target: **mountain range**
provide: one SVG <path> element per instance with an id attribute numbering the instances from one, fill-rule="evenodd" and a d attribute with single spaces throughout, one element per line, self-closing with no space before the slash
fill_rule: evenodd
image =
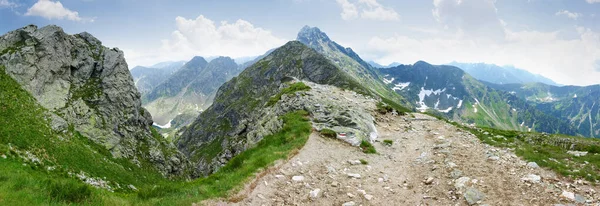
<path id="1" fill-rule="evenodd" d="M 463 63 L 454 62 L 447 64 L 450 65 L 455 66 L 460 68 L 475 78 L 479 80 L 496 84 L 509 84 L 540 83 L 557 86 L 561 86 L 552 80 L 542 76 L 538 74 L 534 74 L 522 69 L 516 68 L 512 66 L 498 66 L 493 64 L 477 63 Z"/>

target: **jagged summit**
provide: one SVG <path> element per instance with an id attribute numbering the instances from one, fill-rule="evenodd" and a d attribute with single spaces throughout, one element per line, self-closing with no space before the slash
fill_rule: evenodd
<path id="1" fill-rule="evenodd" d="M 191 68 L 201 68 L 205 67 L 208 63 L 203 57 L 200 56 L 196 56 L 194 57 L 184 65 L 184 67 Z"/>
<path id="2" fill-rule="evenodd" d="M 303 27 L 300 31 L 297 36 L 297 40 L 301 42 L 306 44 L 311 42 L 316 41 L 326 42 L 331 41 L 328 36 L 317 27 L 311 27 L 307 25 Z"/>
<path id="3" fill-rule="evenodd" d="M 87 32 L 72 35 L 65 33 L 63 29 L 55 25 L 51 25 L 40 28 L 34 25 L 30 25 L 0 36 L 0 64 L 6 74 L 13 79 L 35 98 L 38 104 L 48 110 L 51 128 L 58 133 L 76 133 L 103 147 L 110 152 L 113 157 L 130 159 L 140 162 L 149 162 L 164 175 L 183 174 L 185 159 L 175 148 L 152 135 L 151 130 L 152 119 L 148 111 L 141 107 L 140 95 L 135 86 L 122 51 L 103 46 L 99 40 Z M 173 162 L 163 161 L 166 159 L 178 160 Z M 150 157 L 149 150 L 155 151 Z"/>

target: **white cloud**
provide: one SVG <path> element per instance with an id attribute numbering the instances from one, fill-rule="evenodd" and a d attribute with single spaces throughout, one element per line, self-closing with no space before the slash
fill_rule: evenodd
<path id="1" fill-rule="evenodd" d="M 50 0 L 39 0 L 30 8 L 29 8 L 25 14 L 25 16 L 38 16 L 46 18 L 51 20 L 54 19 L 65 19 L 73 21 L 87 22 L 86 21 L 92 22 L 95 20 L 92 18 L 84 18 L 80 17 L 78 11 L 73 11 L 64 7 L 60 1 L 55 2 Z"/>
<path id="2" fill-rule="evenodd" d="M 358 11 L 356 5 L 355 5 L 351 3 L 347 0 L 336 0 L 338 4 L 342 7 L 342 11 L 341 15 L 342 19 L 346 20 L 350 20 L 358 17 Z"/>
<path id="3" fill-rule="evenodd" d="M 573 19 L 575 20 L 582 16 L 582 14 L 580 13 L 575 12 L 571 12 L 567 10 L 562 10 L 555 13 L 556 16 L 565 16 L 571 19 Z"/>
<path id="4" fill-rule="evenodd" d="M 506 41 L 498 42 L 489 41 L 485 42 L 478 42 L 468 38 L 462 38 L 458 35 L 454 37 L 421 39 L 398 35 L 390 37 L 374 37 L 369 41 L 367 46 L 362 52 L 375 59 L 378 63 L 385 64 L 396 62 L 410 63 L 422 60 L 437 64 L 442 64 L 454 61 L 465 62 L 483 62 L 501 65 L 513 65 L 550 78 L 564 84 L 587 85 L 600 83 L 597 78 L 600 74 L 600 34 L 589 29 L 577 27 L 578 38 L 566 40 L 560 38 L 557 32 L 522 31 L 516 32 L 507 30 Z"/>
<path id="5" fill-rule="evenodd" d="M 434 9 L 432 11 L 434 18 L 448 29 L 457 30 L 466 35 L 498 39 L 504 38 L 505 32 L 503 22 L 498 18 L 497 9 L 495 6 L 495 0 L 433 0 Z"/>
<path id="6" fill-rule="evenodd" d="M 401 35 L 383 37 L 379 36 L 371 38 L 366 47 L 359 50 L 368 58 L 373 59 L 381 64 L 388 64 L 392 62 L 410 63 L 423 60 L 436 64 L 442 64 L 454 61 L 465 62 L 483 62 L 501 65 L 511 65 L 528 70 L 533 73 L 541 74 L 563 84 L 587 85 L 600 83 L 597 77 L 600 76 L 600 33 L 593 31 L 589 28 L 579 27 L 574 28 L 575 38 L 565 39 L 557 32 L 544 32 L 528 29 L 520 31 L 514 31 L 506 28 L 506 23 L 499 19 L 496 13 L 495 1 L 489 0 L 434 0 L 433 16 L 446 27 L 450 28 L 432 38 Z M 488 38 L 491 34 L 485 31 L 478 31 L 478 27 L 502 33 L 494 38 Z M 486 24 L 494 25 L 486 28 Z"/>
<path id="7" fill-rule="evenodd" d="M 201 15 L 194 19 L 187 19 L 183 17 L 176 17 L 176 30 L 171 33 L 171 38 L 162 40 L 162 48 L 158 51 L 148 51 L 124 50 L 130 67 L 140 65 L 149 65 L 164 61 L 177 60 L 188 60 L 195 56 L 201 56 L 205 57 L 214 56 L 228 56 L 233 58 L 262 55 L 269 50 L 283 45 L 286 41 L 273 35 L 270 31 L 262 28 L 256 27 L 249 22 L 241 19 L 233 23 L 229 23 L 224 21 L 217 25 L 211 20 Z"/>
<path id="8" fill-rule="evenodd" d="M 600 3 L 600 0 L 586 0 L 587 3 L 591 4 L 596 3 Z"/>
<path id="9" fill-rule="evenodd" d="M 394 9 L 386 7 L 377 2 L 377 0 L 358 0 L 353 3 L 348 0 L 336 0 L 338 4 L 342 7 L 342 11 L 341 15 L 342 19 L 346 20 L 350 20 L 359 18 L 363 19 L 385 21 L 395 21 L 400 19 L 400 16 Z"/>
<path id="10" fill-rule="evenodd" d="M 0 8 L 13 8 L 18 6 L 18 4 L 16 4 L 16 3 L 9 0 L 0 0 Z"/>

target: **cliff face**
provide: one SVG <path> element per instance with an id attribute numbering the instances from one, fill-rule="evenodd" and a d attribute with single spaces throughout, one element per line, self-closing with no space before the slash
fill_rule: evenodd
<path id="1" fill-rule="evenodd" d="M 135 86 L 122 52 L 116 48 L 111 49 L 103 46 L 99 40 L 87 33 L 72 35 L 67 34 L 58 26 L 48 26 L 41 28 L 31 25 L 8 33 L 0 37 L 0 65 L 5 65 L 5 72 L 36 98 L 40 105 L 46 108 L 51 117 L 52 128 L 58 132 L 73 130 L 110 150 L 114 157 L 128 158 L 139 165 L 141 161 L 152 163 L 163 174 L 179 175 L 185 173 L 186 163 L 185 157 L 172 146 L 157 135 L 153 135 L 151 130 L 152 120 L 150 114 L 141 107 L 140 95 Z"/>

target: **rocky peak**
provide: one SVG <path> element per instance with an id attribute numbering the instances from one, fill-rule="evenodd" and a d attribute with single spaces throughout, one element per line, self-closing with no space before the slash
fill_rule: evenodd
<path id="1" fill-rule="evenodd" d="M 297 40 L 305 44 L 311 44 L 311 42 L 329 42 L 331 41 L 327 35 L 318 28 L 316 27 L 311 27 L 307 25 L 306 24 L 300 31 L 297 36 Z"/>
<path id="2" fill-rule="evenodd" d="M 194 57 L 184 65 L 184 67 L 191 68 L 205 68 L 208 63 L 204 58 L 199 56 L 196 56 Z"/>
<path id="3" fill-rule="evenodd" d="M 152 162 L 162 174 L 181 174 L 185 158 L 171 145 L 154 137 L 150 130 L 152 121 L 149 113 L 141 107 L 140 95 L 135 87 L 122 51 L 103 47 L 100 41 L 87 32 L 74 35 L 66 34 L 60 27 L 52 25 L 40 28 L 31 25 L 8 33 L 0 37 L 0 64 L 6 68 L 5 72 L 36 98 L 39 104 L 48 110 L 52 119 L 52 128 L 59 132 L 63 132 L 70 128 L 109 150 L 114 157 L 131 159 L 138 163 L 142 161 Z M 170 158 L 177 158 L 177 164 L 165 160 Z"/>

